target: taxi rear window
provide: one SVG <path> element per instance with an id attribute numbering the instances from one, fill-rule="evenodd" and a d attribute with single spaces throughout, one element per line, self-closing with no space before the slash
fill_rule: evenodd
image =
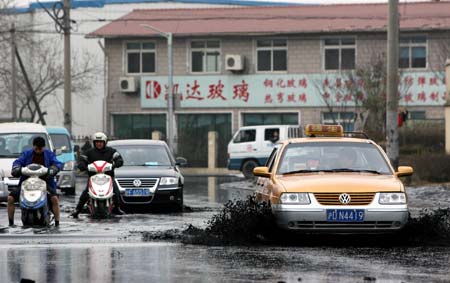
<path id="1" fill-rule="evenodd" d="M 348 142 L 344 143 L 340 142 L 309 142 L 307 143 L 295 143 L 289 144 L 284 148 L 277 171 L 278 174 L 284 174 L 292 172 L 327 171 L 334 171 L 338 172 L 345 171 L 369 171 L 381 174 L 392 174 L 388 162 L 377 147 L 370 143 Z"/>

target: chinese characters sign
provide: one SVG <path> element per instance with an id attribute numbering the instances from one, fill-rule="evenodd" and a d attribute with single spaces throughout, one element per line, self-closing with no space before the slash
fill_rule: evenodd
<path id="1" fill-rule="evenodd" d="M 363 89 L 364 82 L 357 79 L 351 81 L 336 74 L 313 74 L 273 75 L 269 74 L 259 75 L 229 75 L 219 76 L 174 76 L 173 93 L 179 100 L 182 108 L 202 108 L 253 107 L 321 107 L 331 104 L 335 106 L 344 105 L 354 105 L 364 100 L 364 95 L 353 95 L 351 90 L 356 88 Z M 445 85 L 431 72 L 403 74 L 399 89 L 400 105 L 420 106 L 441 105 L 445 104 Z M 141 107 L 146 108 L 163 108 L 167 107 L 168 81 L 166 76 L 156 76 L 154 77 L 142 77 L 141 84 Z"/>

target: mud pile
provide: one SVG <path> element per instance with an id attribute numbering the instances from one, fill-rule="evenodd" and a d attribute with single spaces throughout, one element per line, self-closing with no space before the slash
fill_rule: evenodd
<path id="1" fill-rule="evenodd" d="M 423 210 L 418 218 L 409 218 L 408 223 L 401 232 L 393 234 L 373 235 L 341 235 L 329 234 L 325 235 L 293 233 L 278 229 L 268 204 L 256 202 L 254 196 L 249 196 L 246 200 L 228 201 L 219 213 L 215 215 L 207 222 L 207 226 L 203 229 L 190 225 L 184 230 L 171 230 L 159 232 L 146 232 L 142 235 L 144 240 L 173 240 L 190 244 L 213 245 L 261 245 L 318 246 L 377 246 L 381 247 L 392 246 L 450 246 L 450 208 L 430 210 Z"/>

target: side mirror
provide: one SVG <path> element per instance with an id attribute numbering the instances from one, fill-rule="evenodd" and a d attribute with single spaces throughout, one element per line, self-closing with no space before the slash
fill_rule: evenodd
<path id="1" fill-rule="evenodd" d="M 400 166 L 399 165 L 398 170 L 396 173 L 397 177 L 410 176 L 413 174 L 413 168 L 409 166 Z"/>
<path id="2" fill-rule="evenodd" d="M 183 157 L 177 157 L 176 160 L 176 165 L 180 166 L 184 166 L 187 165 L 187 159 Z"/>
<path id="3" fill-rule="evenodd" d="M 271 174 L 268 167 L 255 167 L 253 171 L 254 176 L 268 178 L 272 175 Z"/>

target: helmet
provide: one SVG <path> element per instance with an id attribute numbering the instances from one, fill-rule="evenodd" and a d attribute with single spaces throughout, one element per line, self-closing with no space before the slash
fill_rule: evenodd
<path id="1" fill-rule="evenodd" d="M 93 135 L 93 142 L 98 141 L 103 141 L 105 144 L 106 146 L 107 140 L 107 136 L 102 132 L 98 132 Z"/>

